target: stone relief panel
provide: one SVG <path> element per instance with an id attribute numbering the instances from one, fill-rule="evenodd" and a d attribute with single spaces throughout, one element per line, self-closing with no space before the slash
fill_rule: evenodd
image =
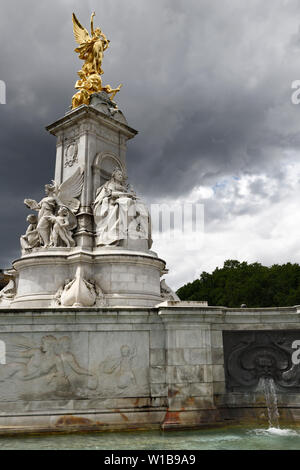
<path id="1" fill-rule="evenodd" d="M 259 390 L 261 379 L 272 378 L 278 391 L 285 392 L 300 392 L 300 360 L 298 356 L 297 349 L 300 345 L 300 330 L 282 330 L 276 331 L 224 331 L 223 336 L 226 386 L 227 391 L 236 392 L 255 391 Z"/>
<path id="2" fill-rule="evenodd" d="M 90 358 L 89 362 L 92 369 L 100 377 L 99 390 L 100 394 L 104 396 L 132 396 L 149 395 L 149 332 L 138 332 L 138 334 L 130 332 L 113 332 L 90 334 L 90 350 L 89 348 Z M 99 361 L 99 340 L 101 343 L 103 352 Z"/>
<path id="3" fill-rule="evenodd" d="M 43 334 L 39 333 L 29 335 L 17 334 L 2 334 L 0 341 L 0 402 L 59 400 L 124 397 L 144 395 L 149 395 L 148 373 L 149 361 L 149 354 L 148 333 L 143 332 L 137 336 L 132 333 L 98 333 Z"/>
<path id="4" fill-rule="evenodd" d="M 77 398 L 88 395 L 90 390 L 97 390 L 98 378 L 88 370 L 87 364 L 83 364 L 83 347 L 78 350 L 76 342 L 70 335 L 62 335 L 58 336 L 51 334 L 44 335 L 38 334 L 29 336 L 15 335 L 6 336 L 5 340 L 1 339 L 6 345 L 6 364 L 0 364 L 0 401 L 35 400 L 45 400 L 63 398 Z"/>
<path id="5" fill-rule="evenodd" d="M 136 387 L 137 382 L 134 365 L 134 360 L 136 356 L 136 348 L 125 344 L 120 346 L 120 350 L 118 354 L 114 357 L 107 357 L 104 361 L 100 363 L 99 368 L 99 372 L 102 377 L 105 377 L 106 387 L 109 391 L 116 387 L 117 387 L 118 392 L 122 393 L 124 390 L 128 390 Z"/>

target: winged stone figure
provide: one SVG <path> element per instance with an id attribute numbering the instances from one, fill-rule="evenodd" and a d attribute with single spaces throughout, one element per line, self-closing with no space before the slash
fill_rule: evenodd
<path id="1" fill-rule="evenodd" d="M 52 231 L 55 218 L 62 207 L 68 211 L 68 230 L 70 231 L 75 229 L 77 225 L 77 220 L 75 215 L 79 208 L 80 202 L 77 198 L 79 197 L 82 191 L 84 179 L 84 173 L 82 169 L 78 168 L 75 173 L 60 185 L 54 181 L 50 184 L 45 185 L 45 197 L 38 203 L 37 201 L 30 199 L 25 199 L 24 204 L 29 208 L 38 212 L 38 221 L 36 229 L 37 230 L 41 246 L 48 247 L 53 243 Z"/>
<path id="2" fill-rule="evenodd" d="M 75 213 L 78 211 L 80 204 L 79 200 L 77 199 L 80 195 L 83 187 L 84 177 L 84 173 L 82 169 L 78 168 L 71 177 L 70 177 L 60 185 L 53 181 L 54 191 L 59 205 L 67 207 L 71 212 Z"/>

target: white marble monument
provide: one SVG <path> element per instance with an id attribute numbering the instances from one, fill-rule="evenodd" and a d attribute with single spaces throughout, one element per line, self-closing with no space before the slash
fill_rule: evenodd
<path id="1" fill-rule="evenodd" d="M 45 192 L 40 201 L 24 199 L 29 210 L 27 231 L 20 237 L 21 255 L 7 273 L 9 282 L 0 293 L 0 434 L 23 432 L 135 429 L 160 427 L 164 429 L 195 427 L 253 419 L 265 422 L 268 416 L 265 400 L 258 385 L 266 378 L 274 380 L 281 420 L 299 422 L 300 386 L 300 365 L 292 365 L 293 343 L 299 341 L 300 307 L 257 309 L 232 309 L 208 306 L 206 302 L 182 302 L 161 277 L 166 273 L 165 262 L 152 251 L 151 223 L 149 210 L 127 182 L 126 159 L 126 142 L 137 134 L 112 99 L 120 89 L 102 85 L 102 56 L 109 43 L 102 30 L 93 28 L 93 14 L 91 20 L 91 37 L 73 14 L 74 34 L 79 46 L 76 50 L 85 61 L 75 86 L 78 91 L 72 99 L 72 109 L 46 129 L 57 138 L 56 164 L 54 180 L 45 186 Z"/>
<path id="2" fill-rule="evenodd" d="M 166 298 L 166 289 L 161 286 L 160 277 L 166 273 L 165 264 L 151 249 L 151 223 L 149 210 L 127 182 L 126 157 L 126 142 L 138 133 L 129 126 L 122 112 L 115 105 L 103 91 L 92 96 L 90 105 L 82 105 L 66 113 L 64 117 L 46 128 L 57 140 L 55 177 L 52 183 L 45 186 L 45 195 L 39 202 L 25 198 L 25 204 L 32 212 L 27 218 L 29 225 L 25 234 L 21 236 L 22 257 L 13 263 L 12 281 L 15 285 L 9 297 L 2 301 L 5 307 L 55 307 L 141 306 L 146 307 L 156 305 Z"/>

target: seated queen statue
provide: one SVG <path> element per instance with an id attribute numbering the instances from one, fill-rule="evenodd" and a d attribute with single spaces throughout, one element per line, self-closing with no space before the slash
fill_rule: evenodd
<path id="1" fill-rule="evenodd" d="M 140 249 L 141 243 L 136 241 L 144 240 L 143 245 L 145 249 L 150 249 L 152 244 L 151 235 L 151 227 L 150 216 L 148 210 L 132 189 L 129 189 L 126 183 L 126 178 L 121 169 L 117 168 L 113 171 L 110 179 L 99 188 L 96 193 L 96 198 L 93 205 L 94 220 L 96 227 L 96 240 L 97 246 L 105 246 L 114 245 L 123 247 Z"/>

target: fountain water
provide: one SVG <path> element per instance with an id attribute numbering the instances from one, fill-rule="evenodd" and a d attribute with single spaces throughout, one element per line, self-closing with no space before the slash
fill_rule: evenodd
<path id="1" fill-rule="evenodd" d="M 261 381 L 264 392 L 268 413 L 268 417 L 269 423 L 270 428 L 275 428 L 280 429 L 279 422 L 279 413 L 277 403 L 277 398 L 274 380 L 272 377 L 262 377 Z"/>

